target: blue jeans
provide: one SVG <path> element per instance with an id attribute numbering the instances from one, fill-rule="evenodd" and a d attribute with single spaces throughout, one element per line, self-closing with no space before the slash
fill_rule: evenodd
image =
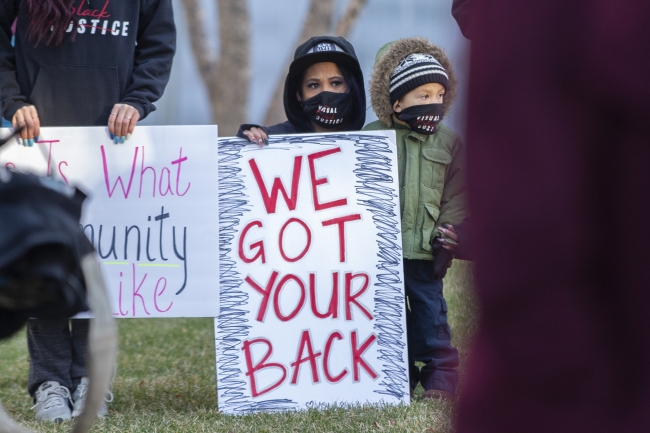
<path id="1" fill-rule="evenodd" d="M 459 364 L 458 351 L 451 344 L 451 333 L 447 318 L 447 306 L 443 294 L 443 280 L 434 278 L 433 261 L 404 259 L 405 292 L 408 299 L 406 318 L 410 376 L 410 384 L 413 388 L 420 382 L 425 390 L 435 389 L 448 391 L 454 395 L 460 374 L 456 370 Z M 420 370 L 415 365 L 416 360 L 425 364 Z"/>

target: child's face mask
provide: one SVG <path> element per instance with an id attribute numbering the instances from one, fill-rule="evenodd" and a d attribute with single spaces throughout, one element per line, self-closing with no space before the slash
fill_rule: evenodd
<path id="1" fill-rule="evenodd" d="M 343 125 L 349 121 L 351 110 L 352 112 L 352 101 L 349 93 L 339 93 L 324 91 L 302 103 L 304 113 L 308 115 L 311 121 L 315 124 L 325 128 L 336 128 Z"/>
<path id="2" fill-rule="evenodd" d="M 413 131 L 426 135 L 430 135 L 436 132 L 436 126 L 442 119 L 444 115 L 444 111 L 443 104 L 427 104 L 423 105 L 416 105 L 405 108 L 401 113 L 396 113 L 396 117 L 410 126 Z"/>

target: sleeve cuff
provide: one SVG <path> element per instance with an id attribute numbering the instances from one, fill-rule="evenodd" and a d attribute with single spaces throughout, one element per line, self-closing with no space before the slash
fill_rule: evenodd
<path id="1" fill-rule="evenodd" d="M 132 106 L 138 110 L 140 116 L 139 120 L 144 120 L 142 119 L 146 118 L 150 111 L 153 111 L 153 109 L 149 111 L 145 111 L 144 107 L 140 104 L 136 102 L 132 101 L 124 101 L 120 103 Z"/>
<path id="2" fill-rule="evenodd" d="M 241 124 L 238 132 L 237 133 L 237 137 L 243 138 L 247 138 L 243 133 L 244 131 L 249 130 L 254 127 L 261 129 L 265 132 L 267 136 L 270 136 L 269 130 L 267 127 L 255 124 Z"/>

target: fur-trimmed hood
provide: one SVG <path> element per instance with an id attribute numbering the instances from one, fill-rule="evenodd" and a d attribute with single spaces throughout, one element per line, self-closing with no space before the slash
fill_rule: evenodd
<path id="1" fill-rule="evenodd" d="M 432 55 L 445 69 L 449 77 L 449 86 L 446 90 L 443 101 L 445 117 L 449 112 L 455 98 L 457 81 L 451 62 L 442 48 L 432 43 L 427 39 L 422 37 L 410 37 L 387 43 L 378 50 L 369 85 L 370 89 L 371 104 L 375 113 L 381 122 L 389 126 L 393 125 L 392 115 L 393 111 L 390 99 L 390 76 L 401 60 L 412 53 L 426 53 Z"/>

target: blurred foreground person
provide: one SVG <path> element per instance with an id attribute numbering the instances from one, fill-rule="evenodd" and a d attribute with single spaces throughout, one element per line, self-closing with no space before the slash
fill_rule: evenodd
<path id="1" fill-rule="evenodd" d="M 0 228 L 0 290 L 0 339 L 8 338 L 20 329 L 30 317 L 45 319 L 65 319 L 89 308 L 93 315 L 88 352 L 88 370 L 90 378 L 85 405 L 73 428 L 74 433 L 86 433 L 97 419 L 97 412 L 103 402 L 104 392 L 110 385 L 117 348 L 115 320 L 112 315 L 98 263 L 92 246 L 84 234 L 79 223 L 85 194 L 77 189 L 51 179 L 16 172 L 0 166 Z M 0 403 L 0 432 L 13 433 L 29 433 L 25 429 L 14 423 Z M 9 137 L 0 139 L 0 149 Z"/>
<path id="2" fill-rule="evenodd" d="M 171 0 L 105 1 L 101 0 L 0 0 L 0 105 L 5 118 L 11 121 L 15 129 L 22 128 L 19 136 L 23 145 L 32 146 L 39 140 L 40 126 L 107 126 L 114 144 L 123 143 L 133 131 L 137 122 L 155 109 L 153 103 L 160 98 L 168 81 L 175 49 L 176 35 Z M 35 418 L 40 421 L 65 421 L 82 413 L 88 391 L 86 356 L 89 327 L 88 319 L 56 319 L 28 320 L 27 336 L 30 359 L 28 391 L 35 401 Z M 97 413 L 100 417 L 108 414 L 108 407 L 104 402 Z M 12 26 L 15 30 L 15 44 L 11 44 Z"/>
<path id="3" fill-rule="evenodd" d="M 650 168 L 650 141 L 647 130 L 650 117 L 650 25 L 650 2 L 602 0 L 523 2 L 516 0 L 487 0 L 477 3 L 471 29 L 472 47 L 468 145 L 468 169 L 473 231 L 477 256 L 476 274 L 481 318 L 458 415 L 459 433 L 500 432 L 646 432 L 650 430 L 650 328 L 646 322 L 650 296 L 647 268 L 650 261 Z"/>

